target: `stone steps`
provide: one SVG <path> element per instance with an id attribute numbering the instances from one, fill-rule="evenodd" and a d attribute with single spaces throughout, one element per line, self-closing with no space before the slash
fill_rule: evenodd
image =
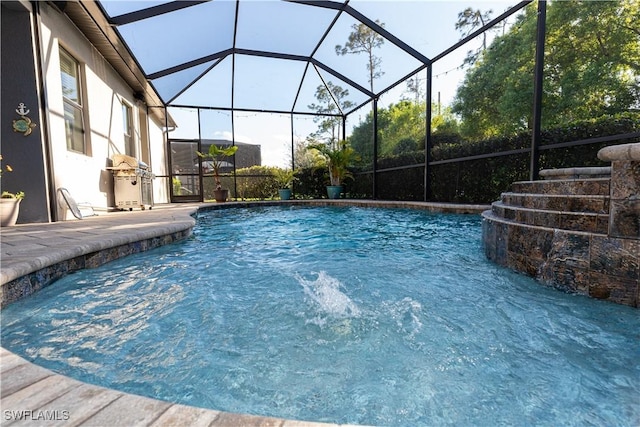
<path id="1" fill-rule="evenodd" d="M 613 162 L 611 167 L 570 168 L 540 171 L 543 180 L 514 182 L 509 191 L 502 194 L 500 200 L 493 203 L 491 209 L 483 212 L 483 243 L 487 258 L 498 264 L 529 275 L 541 282 L 559 289 L 634 307 L 640 306 L 640 196 L 640 143 L 608 147 L 597 153 L 600 160 Z"/>
<path id="2" fill-rule="evenodd" d="M 601 168 L 587 167 L 546 170 L 540 171 L 545 180 L 529 181 L 519 181 L 512 183 L 511 190 L 502 194 L 500 200 L 492 204 L 491 215 L 504 221 L 533 226 L 547 227 L 556 229 L 606 234 L 608 230 L 610 203 L 610 180 L 611 168 L 607 167 Z"/>
<path id="3" fill-rule="evenodd" d="M 608 214 L 609 210 L 609 196 L 595 195 L 564 195 L 523 193 L 525 194 L 509 192 L 502 194 L 501 201 L 504 205 L 548 211 L 582 213 L 591 213 Z"/>
<path id="4" fill-rule="evenodd" d="M 607 234 L 608 229 L 609 215 L 605 213 L 577 212 L 547 210 L 533 209 L 524 207 L 507 205 L 502 202 L 494 202 L 492 205 L 492 214 L 496 217 L 502 218 L 505 220 L 534 226 L 547 227 L 565 230 L 582 231 L 603 234 Z"/>
<path id="5" fill-rule="evenodd" d="M 491 214 L 495 217 L 507 221 L 526 225 L 547 227 L 565 230 L 605 234 L 608 230 L 610 199 L 609 194 L 610 178 L 598 178 L 577 180 L 573 179 L 513 182 L 510 192 L 503 193 L 500 200 L 492 204 Z"/>
<path id="6" fill-rule="evenodd" d="M 592 178 L 579 180 L 574 179 L 552 180 L 528 181 L 520 181 L 512 183 L 511 187 L 511 191 L 515 193 L 526 193 L 556 195 L 565 195 L 569 194 L 576 195 L 596 195 L 609 196 L 610 192 L 610 178 Z"/>

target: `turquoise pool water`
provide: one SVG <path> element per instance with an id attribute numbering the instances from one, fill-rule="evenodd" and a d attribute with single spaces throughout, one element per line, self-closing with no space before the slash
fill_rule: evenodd
<path id="1" fill-rule="evenodd" d="M 2 310 L 2 346 L 34 362 L 77 379 L 129 392 L 212 409 L 306 420 L 391 426 L 448 425 L 557 425 L 637 426 L 640 422 L 640 317 L 636 309 L 558 292 L 486 261 L 481 246 L 481 218 L 474 216 L 432 214 L 421 211 L 360 208 L 273 207 L 249 209 L 226 209 L 200 214 L 192 239 L 70 275 L 42 291 Z"/>

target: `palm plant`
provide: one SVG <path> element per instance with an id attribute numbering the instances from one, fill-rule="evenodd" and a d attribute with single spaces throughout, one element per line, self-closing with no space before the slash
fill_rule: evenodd
<path id="1" fill-rule="evenodd" d="M 230 157 L 234 155 L 238 149 L 238 146 L 231 146 L 224 148 L 221 146 L 216 146 L 215 144 L 211 144 L 209 148 L 207 153 L 196 151 L 197 155 L 203 159 L 211 161 L 211 165 L 213 172 L 216 185 L 216 189 L 222 189 L 222 185 L 220 181 L 220 168 L 224 157 Z"/>
<path id="2" fill-rule="evenodd" d="M 293 183 L 296 179 L 296 171 L 289 169 L 276 168 L 274 171 L 274 178 L 277 185 L 280 189 L 290 188 Z"/>
<path id="3" fill-rule="evenodd" d="M 345 178 L 353 177 L 348 168 L 357 158 L 357 154 L 353 148 L 347 142 L 343 140 L 338 142 L 337 146 L 335 147 L 322 143 L 317 143 L 311 144 L 306 148 L 317 150 L 326 160 L 329 173 L 330 182 L 332 186 L 340 186 Z"/>

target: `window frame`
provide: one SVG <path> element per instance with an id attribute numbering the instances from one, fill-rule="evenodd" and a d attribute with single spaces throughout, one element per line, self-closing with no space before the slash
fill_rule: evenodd
<path id="1" fill-rule="evenodd" d="M 63 47 L 59 45 L 59 50 L 61 81 L 61 86 L 63 102 L 63 116 L 65 124 L 65 133 L 67 150 L 73 152 L 81 154 L 87 154 L 87 146 L 85 126 L 84 98 L 82 81 L 83 82 L 81 63 Z M 67 74 L 63 69 L 63 60 L 73 65 L 75 73 L 73 77 L 75 81 L 74 93 L 76 94 L 76 99 L 71 98 L 65 93 L 67 88 L 63 74 Z"/>
<path id="2" fill-rule="evenodd" d="M 124 150 L 126 155 L 137 158 L 137 147 L 135 137 L 135 132 L 133 110 L 133 106 L 126 101 L 127 100 L 121 99 L 121 107 L 123 123 L 123 128 Z"/>

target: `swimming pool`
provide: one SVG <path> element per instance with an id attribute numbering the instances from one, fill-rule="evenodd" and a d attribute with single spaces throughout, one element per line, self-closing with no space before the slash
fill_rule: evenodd
<path id="1" fill-rule="evenodd" d="M 639 418 L 638 318 L 636 310 L 555 291 L 485 261 L 480 245 L 480 219 L 474 216 L 438 215 L 420 211 L 352 208 L 272 208 L 216 210 L 202 215 L 190 240 L 71 275 L 35 295 L 2 310 L 2 345 L 41 365 L 79 379 L 138 394 L 214 409 L 308 420 L 385 425 L 507 424 L 512 425 L 636 425 Z"/>

